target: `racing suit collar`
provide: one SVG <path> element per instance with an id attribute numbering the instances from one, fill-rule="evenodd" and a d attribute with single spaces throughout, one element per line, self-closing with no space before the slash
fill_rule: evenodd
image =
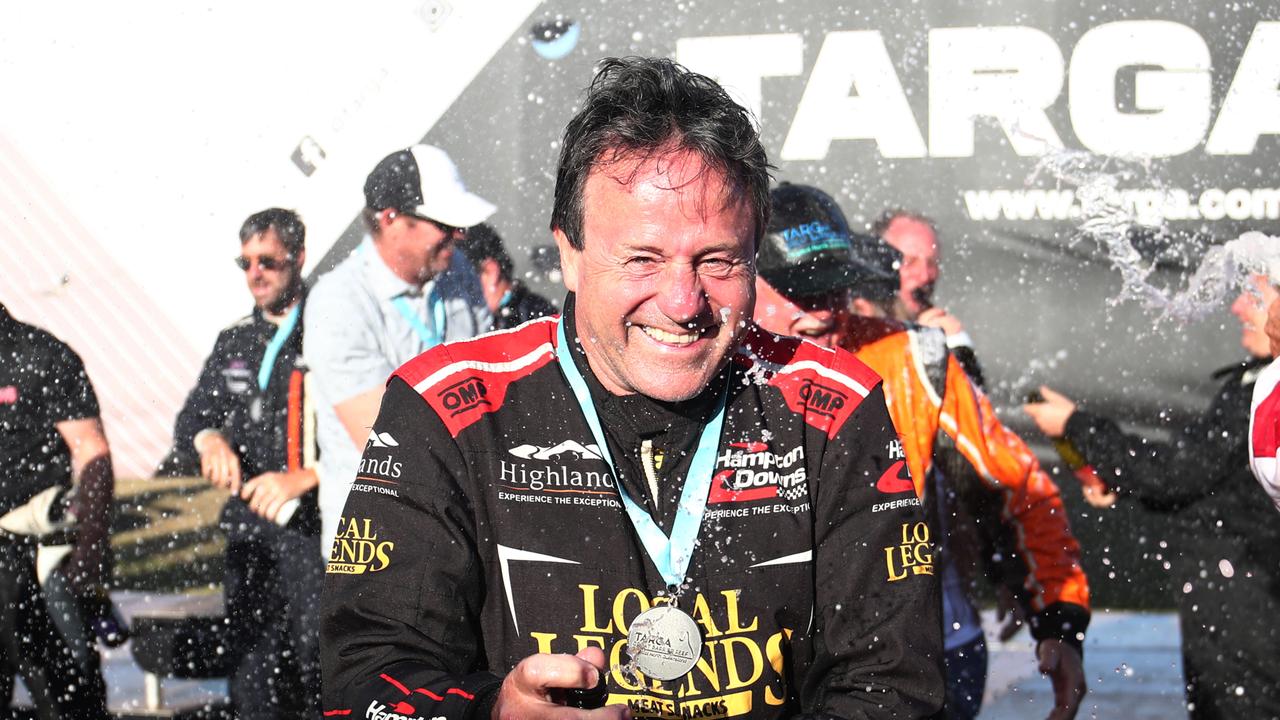
<path id="1" fill-rule="evenodd" d="M 575 318 L 575 296 L 570 292 L 565 298 L 563 314 L 566 335 L 570 343 L 574 363 L 585 378 L 593 399 L 601 415 L 607 418 L 624 422 L 631 431 L 641 438 L 649 437 L 688 427 L 700 427 L 710 421 L 718 406 L 718 400 L 731 367 L 728 363 L 698 396 L 680 402 L 664 402 L 639 394 L 617 396 L 607 391 L 592 372 L 581 342 L 577 342 Z"/>

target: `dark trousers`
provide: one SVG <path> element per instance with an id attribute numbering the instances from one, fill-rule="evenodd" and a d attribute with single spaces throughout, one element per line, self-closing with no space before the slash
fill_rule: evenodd
<path id="1" fill-rule="evenodd" d="M 1188 715 L 1196 720 L 1265 720 L 1280 717 L 1280 586 L 1280 560 L 1260 561 L 1247 552 L 1244 544 L 1218 539 L 1197 539 L 1193 558 L 1189 552 L 1179 559 L 1173 588 L 1179 608 Z"/>
<path id="2" fill-rule="evenodd" d="M 229 648 L 240 659 L 229 681 L 230 696 L 239 719 L 320 718 L 319 605 L 324 571 L 318 536 L 275 528 L 244 537 L 230 536 L 226 556 L 225 594 L 230 630 Z"/>
<path id="3" fill-rule="evenodd" d="M 54 625 L 36 577 L 34 564 L 35 544 L 0 536 L 0 689 L 6 690 L 4 697 L 9 698 L 16 674 L 21 677 L 35 705 L 37 719 L 98 720 L 106 718 L 106 688 L 96 662 L 96 648 L 90 650 L 94 656 L 91 673 L 83 668 Z M 0 709 L 6 718 L 9 713 L 8 706 Z"/>
<path id="4" fill-rule="evenodd" d="M 946 692 L 943 716 L 946 720 L 971 720 L 977 716 L 982 704 L 987 674 L 988 654 L 984 636 L 979 635 L 973 642 L 945 652 L 944 657 Z"/>

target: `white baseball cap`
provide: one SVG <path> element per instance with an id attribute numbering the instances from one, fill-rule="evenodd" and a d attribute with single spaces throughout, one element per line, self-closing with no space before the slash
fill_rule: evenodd
<path id="1" fill-rule="evenodd" d="M 497 209 L 495 205 L 467 190 L 454 163 L 441 148 L 420 144 L 392 153 L 379 162 L 368 176 L 364 186 L 367 207 L 376 211 L 389 208 L 451 226 L 465 228 L 481 223 Z"/>

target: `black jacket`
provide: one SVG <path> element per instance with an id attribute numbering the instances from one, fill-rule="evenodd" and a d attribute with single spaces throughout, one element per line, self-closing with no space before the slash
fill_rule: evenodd
<path id="1" fill-rule="evenodd" d="M 541 317 L 553 315 L 559 312 L 555 305 L 545 298 L 531 291 L 522 283 L 518 281 L 513 281 L 510 294 L 500 306 L 494 316 L 494 329 L 506 329 L 515 327 L 529 320 Z"/>
<path id="2" fill-rule="evenodd" d="M 277 354 L 265 391 L 258 388 L 258 374 L 266 350 L 279 327 L 266 319 L 257 307 L 252 313 L 222 330 L 177 418 L 174 431 L 174 451 L 193 458 L 198 473 L 199 461 L 193 445 L 195 435 L 204 429 L 220 429 L 239 456 L 244 481 L 263 473 L 303 467 L 314 445 L 314 433 L 307 426 L 311 421 L 306 407 L 305 386 L 306 367 L 301 355 L 303 324 L 300 317 Z M 269 530 L 274 525 L 251 511 L 243 501 L 233 498 L 224 506 L 222 524 L 228 532 Z M 301 498 L 302 502 L 288 527 L 319 534 L 317 492 L 314 488 Z M 305 310 L 305 298 L 298 314 Z"/>
<path id="3" fill-rule="evenodd" d="M 1280 557 L 1280 528 L 1271 505 L 1249 469 L 1247 448 L 1250 402 L 1255 379 L 1266 361 L 1253 360 L 1216 373 L 1225 381 L 1206 411 L 1185 427 L 1173 428 L 1170 441 L 1162 443 L 1122 432 L 1114 421 L 1083 411 L 1074 412 L 1067 422 L 1065 437 L 1077 446 L 1102 479 L 1119 492 L 1137 499 L 1150 509 L 1170 515 L 1186 538 L 1222 538 L 1246 543 L 1263 556 Z"/>
<path id="4" fill-rule="evenodd" d="M 576 652 L 589 643 L 603 648 L 611 666 L 626 663 L 626 624 L 668 590 L 639 542 L 619 501 L 612 477 L 555 358 L 556 321 L 549 319 L 509 332 L 433 348 L 393 375 L 342 518 L 328 567 L 323 603 L 322 650 L 325 713 L 487 719 L 502 676 L 524 657 L 537 652 Z M 629 703 L 636 718 L 675 714 L 781 718 L 803 714 L 852 718 L 929 716 L 942 701 L 940 621 L 929 534 L 913 490 L 882 492 L 876 482 L 900 466 L 890 457 L 898 446 L 876 375 L 849 354 L 774 336 L 752 327 L 731 366 L 730 393 L 712 488 L 681 604 L 699 621 L 705 640 L 700 663 L 684 680 L 638 686 L 611 672 L 610 703 Z M 690 460 L 676 457 L 667 477 L 681 477 Z M 605 431 L 612 451 L 617 433 Z"/>

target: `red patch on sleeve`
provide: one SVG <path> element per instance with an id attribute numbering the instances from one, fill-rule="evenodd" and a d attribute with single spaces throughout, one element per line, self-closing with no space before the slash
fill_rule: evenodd
<path id="1" fill-rule="evenodd" d="M 516 330 L 492 333 L 470 340 L 435 347 L 402 366 L 394 375 L 406 381 L 423 397 L 443 421 L 453 437 L 488 413 L 498 410 L 503 404 L 511 384 L 555 360 L 553 341 L 556 326 L 553 317 L 545 321 L 530 323 Z"/>

